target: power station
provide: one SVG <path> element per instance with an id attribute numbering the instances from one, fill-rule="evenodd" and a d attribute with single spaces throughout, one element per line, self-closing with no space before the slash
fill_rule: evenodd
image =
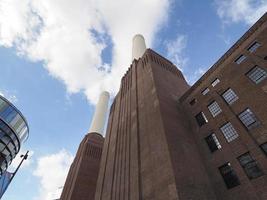
<path id="1" fill-rule="evenodd" d="M 133 40 L 132 63 L 122 79 L 120 89 L 111 105 L 105 138 L 102 137 L 104 127 L 109 95 L 105 92 L 101 94 L 89 132 L 81 143 L 74 161 L 71 167 L 60 200 L 233 200 L 267 200 L 267 67 L 267 14 L 265 14 L 192 86 L 187 83 L 181 71 L 171 62 L 151 49 L 147 49 L 143 35 L 136 35 Z"/>

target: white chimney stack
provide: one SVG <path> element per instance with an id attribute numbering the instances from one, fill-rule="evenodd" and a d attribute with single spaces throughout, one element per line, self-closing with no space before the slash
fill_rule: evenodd
<path id="1" fill-rule="evenodd" d="M 132 62 L 134 59 L 138 59 L 137 60 L 141 57 L 142 57 L 146 50 L 146 46 L 144 37 L 140 34 L 138 34 L 133 37 L 132 55 Z"/>
<path id="2" fill-rule="evenodd" d="M 96 107 L 94 115 L 92 121 L 91 126 L 89 130 L 89 133 L 95 132 L 100 134 L 103 135 L 104 128 L 106 119 L 106 117 L 108 109 L 108 104 L 110 95 L 109 94 L 107 91 L 105 91 L 101 93 L 97 104 Z"/>

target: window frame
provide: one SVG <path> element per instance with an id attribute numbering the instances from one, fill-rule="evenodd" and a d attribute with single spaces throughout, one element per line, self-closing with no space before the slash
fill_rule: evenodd
<path id="1" fill-rule="evenodd" d="M 240 165 L 243 169 L 243 170 L 249 179 L 255 179 L 265 174 L 263 172 L 262 170 L 258 165 L 255 159 L 251 156 L 249 152 L 247 152 L 237 157 L 237 159 Z M 247 160 L 245 158 L 245 156 L 249 157 L 250 159 L 247 163 Z M 257 174 L 252 174 L 257 172 L 256 171 L 256 169 L 258 171 Z M 241 158 L 243 157 L 243 162 L 242 162 Z M 245 160 L 246 163 L 244 163 Z M 254 170 L 251 169 L 254 168 Z"/>
<path id="2" fill-rule="evenodd" d="M 261 151 L 262 150 L 266 157 L 267 155 L 267 142 L 262 143 L 260 146 Z M 266 150 L 265 152 L 265 148 L 262 147 L 265 146 L 266 144 Z"/>
<path id="3" fill-rule="evenodd" d="M 247 59 L 247 56 L 243 54 L 242 54 L 237 58 L 236 58 L 234 62 L 239 65 L 240 64 Z"/>
<path id="4" fill-rule="evenodd" d="M 260 122 L 257 117 L 251 109 L 247 107 L 247 108 L 243 110 L 243 111 L 238 114 L 238 118 L 241 122 L 245 128 L 249 130 L 259 126 L 260 124 Z M 254 121 L 252 123 L 248 124 L 245 122 L 250 121 L 251 121 L 252 118 Z M 250 118 L 250 119 L 246 121 L 245 120 L 246 118 L 247 120 L 249 116 Z M 249 113 L 245 116 L 246 113 L 245 112 Z M 244 112 L 244 116 L 243 114 Z M 241 115 L 243 116 L 240 116 Z"/>
<path id="5" fill-rule="evenodd" d="M 210 91 L 211 90 L 207 87 L 203 90 L 202 90 L 201 94 L 204 96 L 208 94 Z"/>
<path id="6" fill-rule="evenodd" d="M 220 130 L 222 133 L 227 142 L 229 143 L 233 141 L 239 137 L 239 134 L 238 133 L 230 121 L 229 121 L 225 123 L 221 126 L 220 125 Z M 226 127 L 227 123 L 228 124 L 230 125 L 227 128 L 227 129 L 226 128 L 224 129 L 221 128 Z M 223 130 L 227 131 L 227 130 L 231 130 L 233 132 L 224 132 Z"/>
<path id="7" fill-rule="evenodd" d="M 213 87 L 214 87 L 218 84 L 220 83 L 220 79 L 218 78 L 217 78 L 213 80 L 211 84 L 212 86 Z"/>
<path id="8" fill-rule="evenodd" d="M 215 100 L 211 102 L 207 107 L 209 111 L 213 117 L 214 118 L 220 114 L 221 112 L 222 114 L 222 109 L 221 108 L 216 100 Z M 211 108 L 209 107 L 212 106 L 214 104 L 218 105 Z M 217 110 L 216 111 L 217 112 L 212 112 L 216 110 L 214 109 L 216 108 L 220 108 Z"/>
<path id="9" fill-rule="evenodd" d="M 197 122 L 197 123 L 199 126 L 200 127 L 201 127 L 209 122 L 208 121 L 208 120 L 203 111 L 199 112 L 196 116 L 195 114 L 195 118 Z M 202 116 L 204 120 L 202 121 L 197 120 L 200 119 L 197 117 L 201 115 Z"/>
<path id="10" fill-rule="evenodd" d="M 266 70 L 263 68 L 257 65 L 256 65 L 249 70 L 249 71 L 245 73 L 246 77 L 252 82 L 257 85 L 258 84 L 259 84 L 263 81 L 267 79 L 267 70 Z M 256 80 L 254 80 L 252 76 L 251 76 L 253 72 L 252 71 L 255 70 L 254 72 L 256 72 L 256 70 L 254 69 L 258 69 L 260 71 L 264 71 L 265 73 L 265 74 Z M 255 77 L 255 74 L 254 75 Z"/>
<path id="11" fill-rule="evenodd" d="M 233 105 L 239 98 L 239 97 L 233 89 L 229 87 L 229 88 L 226 89 L 221 95 L 221 96 L 228 105 Z M 227 94 L 225 93 L 231 90 L 232 92 L 232 96 L 236 96 L 233 98 L 229 101 L 228 102 L 224 95 Z"/>
<path id="12" fill-rule="evenodd" d="M 227 162 L 225 163 L 219 167 L 218 168 L 222 178 L 223 178 L 223 180 L 227 188 L 230 189 L 235 187 L 241 184 L 239 179 L 236 173 L 236 172 L 231 165 L 231 163 L 229 162 Z M 226 173 L 224 173 L 224 171 L 229 171 Z M 226 169 L 227 168 L 229 169 Z"/>
<path id="13" fill-rule="evenodd" d="M 210 134 L 206 137 L 204 138 L 207 145 L 211 153 L 212 153 L 222 148 L 222 147 L 215 133 L 212 133 Z M 214 143 L 208 143 L 212 141 Z M 213 148 L 214 147 L 216 148 Z"/>
<path id="14" fill-rule="evenodd" d="M 259 42 L 255 41 L 247 48 L 247 52 L 248 51 L 251 53 L 255 52 L 261 45 Z M 253 47 L 256 46 L 256 48 Z"/>

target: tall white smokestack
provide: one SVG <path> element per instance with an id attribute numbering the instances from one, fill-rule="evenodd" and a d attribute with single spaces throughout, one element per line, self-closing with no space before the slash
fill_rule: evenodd
<path id="1" fill-rule="evenodd" d="M 109 98 L 110 96 L 108 92 L 106 91 L 105 91 L 101 93 L 97 104 L 96 107 L 94 115 L 92 121 L 90 129 L 89 128 L 89 133 L 95 132 L 100 134 L 103 135 L 104 128 L 105 124 L 108 107 Z"/>
<path id="2" fill-rule="evenodd" d="M 137 60 L 141 57 L 142 57 L 146 50 L 146 46 L 144 37 L 140 34 L 138 34 L 133 37 L 132 55 L 132 62 L 134 59 L 138 59 Z"/>

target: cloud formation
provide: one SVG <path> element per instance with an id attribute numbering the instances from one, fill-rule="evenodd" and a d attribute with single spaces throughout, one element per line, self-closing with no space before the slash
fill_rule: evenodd
<path id="1" fill-rule="evenodd" d="M 63 149 L 57 153 L 48 155 L 42 157 L 37 160 L 37 166 L 33 173 L 34 175 L 40 179 L 40 186 L 39 191 L 40 193 L 36 200 L 48 200 L 55 199 L 59 197 L 59 188 L 61 188 L 64 184 L 70 165 L 73 161 L 73 157 L 70 153 Z"/>
<path id="2" fill-rule="evenodd" d="M 184 68 L 187 62 L 188 62 L 188 58 L 184 55 L 184 51 L 187 45 L 187 37 L 184 35 L 177 35 L 175 39 L 174 40 L 166 41 L 165 44 L 167 52 L 167 56 L 179 69 L 183 71 L 183 66 Z"/>
<path id="3" fill-rule="evenodd" d="M 41 61 L 50 74 L 54 77 L 64 82 L 69 93 L 84 92 L 91 103 L 95 103 L 101 90 L 107 90 L 114 94 L 118 89 L 121 77 L 129 66 L 131 57 L 131 41 L 134 34 L 142 33 L 145 37 L 149 47 L 163 22 L 167 20 L 167 12 L 169 8 L 169 0 L 135 0 L 137 1 L 125 0 L 110 1 L 104 0 L 60 0 L 56 1 L 50 0 L 0 0 L 0 45 L 7 47 L 15 47 L 19 55 L 24 56 L 33 61 Z M 107 56 L 104 60 L 103 51 L 111 49 Z"/>
<path id="4" fill-rule="evenodd" d="M 248 25 L 251 25 L 257 21 L 267 10 L 267 0 L 215 0 L 215 4 L 217 9 L 217 13 L 220 18 L 222 19 L 225 24 L 233 23 L 244 22 Z"/>

